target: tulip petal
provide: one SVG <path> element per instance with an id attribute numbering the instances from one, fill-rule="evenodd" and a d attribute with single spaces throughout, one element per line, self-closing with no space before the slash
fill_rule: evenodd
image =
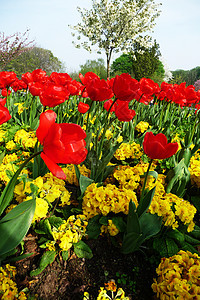
<path id="1" fill-rule="evenodd" d="M 59 166 L 46 155 L 42 152 L 41 155 L 41 157 L 44 161 L 48 168 L 54 176 L 60 179 L 66 180 L 64 179 L 66 179 L 66 175 L 63 171 L 61 167 Z"/>
<path id="2" fill-rule="evenodd" d="M 44 139 L 47 135 L 50 128 L 55 122 L 57 116 L 55 112 L 51 110 L 48 110 L 46 111 L 40 115 L 40 121 L 38 129 L 36 131 L 36 135 L 40 143 L 43 144 Z"/>

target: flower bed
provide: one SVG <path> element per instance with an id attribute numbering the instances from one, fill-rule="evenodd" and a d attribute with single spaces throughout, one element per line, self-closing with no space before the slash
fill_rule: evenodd
<path id="1" fill-rule="evenodd" d="M 199 112 L 200 94 L 191 86 L 162 83 L 160 87 L 150 79 L 143 78 L 138 82 L 126 73 L 106 81 L 89 71 L 85 76 L 80 75 L 80 82 L 74 80 L 66 73 L 53 73 L 49 76 L 41 69 L 23 75 L 19 80 L 14 72 L 0 72 L 0 85 L 2 96 L 0 100 L 0 147 L 1 152 L 0 179 L 1 186 L 0 209 L 0 256 L 2 280 L 7 280 L 0 288 L 1 299 L 32 299 L 50 299 L 57 299 L 61 297 L 65 299 L 137 299 L 144 298 L 141 272 L 147 269 L 152 277 L 147 288 L 160 299 L 172 299 L 182 297 L 191 297 L 196 300 L 200 295 L 199 285 L 200 275 L 197 267 L 199 263 L 200 228 L 199 215 L 200 207 L 199 184 L 200 178 L 199 153 L 200 145 Z M 67 279 L 60 282 L 56 281 L 60 292 L 56 290 L 46 293 L 36 283 L 47 272 L 54 268 L 57 262 L 62 266 L 63 272 L 59 273 L 61 277 Z M 80 279 L 82 283 L 72 283 L 64 271 L 76 257 L 79 265 L 72 275 L 75 279 L 82 265 L 81 271 L 89 280 Z M 111 258 L 103 261 L 99 241 L 106 242 L 102 250 L 108 256 L 107 250 L 114 253 L 116 264 L 113 272 L 110 266 L 105 267 L 104 263 L 111 264 Z M 96 262 L 99 273 L 104 269 L 104 275 L 94 281 L 91 262 L 99 250 L 102 257 Z M 20 270 L 28 261 L 29 266 L 25 275 L 15 275 L 13 264 Z M 116 267 L 122 258 L 127 264 L 128 275 Z M 185 260 L 179 257 L 188 257 L 189 266 L 184 266 Z M 189 275 L 177 271 L 186 267 Z M 69 289 L 69 285 L 74 286 L 75 292 Z M 95 244 L 99 249 L 96 254 Z M 142 255 L 142 262 L 137 258 Z M 19 287 L 14 282 L 15 276 Z"/>

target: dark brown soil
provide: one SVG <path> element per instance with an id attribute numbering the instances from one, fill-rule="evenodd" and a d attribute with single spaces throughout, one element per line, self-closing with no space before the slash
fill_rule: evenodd
<path id="1" fill-rule="evenodd" d="M 153 299 L 153 294 L 151 288 L 152 281 L 155 276 L 155 270 L 142 252 L 138 252 L 131 255 L 123 255 L 118 248 L 114 247 L 112 243 L 105 237 L 100 237 L 96 240 L 86 241 L 93 253 L 92 259 L 84 259 L 78 258 L 71 250 L 69 259 L 64 262 L 59 254 L 53 263 L 46 268 L 42 273 L 34 277 L 30 277 L 30 271 L 36 269 L 43 250 L 38 247 L 36 237 L 28 235 L 25 244 L 25 253 L 35 252 L 32 256 L 16 263 L 16 266 L 18 270 L 17 283 L 20 290 L 26 287 L 30 290 L 30 295 L 38 295 L 37 299 L 46 300 L 55 300 L 59 299 L 66 300 L 76 300 L 83 299 L 83 293 L 87 291 L 90 295 L 90 299 L 96 300 L 99 288 L 104 286 L 105 283 L 112 279 L 114 279 L 118 286 L 123 288 L 126 294 L 131 299 L 138 300 Z"/>

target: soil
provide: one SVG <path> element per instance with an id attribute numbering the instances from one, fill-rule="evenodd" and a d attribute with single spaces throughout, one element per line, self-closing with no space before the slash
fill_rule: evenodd
<path id="1" fill-rule="evenodd" d="M 26 253 L 35 253 L 30 257 L 15 263 L 18 273 L 16 279 L 19 291 L 27 287 L 32 296 L 37 295 L 37 299 L 42 300 L 55 300 L 59 299 L 66 300 L 76 300 L 83 299 L 84 292 L 88 292 L 91 300 L 97 299 L 98 292 L 100 287 L 104 287 L 104 283 L 108 282 L 109 280 L 114 279 L 118 287 L 122 288 L 130 299 L 138 300 L 155 299 L 151 289 L 151 285 L 155 276 L 155 268 L 150 263 L 145 254 L 141 252 L 137 252 L 130 255 L 123 255 L 118 248 L 114 246 L 108 238 L 104 237 L 100 237 L 95 240 L 90 240 L 86 241 L 92 250 L 94 256 L 90 259 L 86 259 L 78 258 L 71 249 L 68 261 L 63 261 L 61 256 L 58 255 L 52 264 L 48 266 L 44 271 L 37 276 L 30 277 L 30 271 L 36 269 L 43 250 L 37 246 L 37 236 L 30 234 L 26 237 L 24 248 Z"/>

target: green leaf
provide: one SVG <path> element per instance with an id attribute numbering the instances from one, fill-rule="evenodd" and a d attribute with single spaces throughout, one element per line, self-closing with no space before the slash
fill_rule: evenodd
<path id="1" fill-rule="evenodd" d="M 83 174 L 80 174 L 79 181 L 79 183 L 82 196 L 83 195 L 87 187 L 95 181 L 87 177 L 82 175 Z"/>
<path id="2" fill-rule="evenodd" d="M 76 255 L 80 258 L 84 258 L 91 259 L 93 256 L 92 251 L 88 245 L 82 241 L 80 241 L 72 246 L 74 246 L 74 251 Z"/>
<path id="3" fill-rule="evenodd" d="M 113 157 L 116 151 L 119 147 L 122 144 L 121 143 L 117 144 L 117 145 L 110 148 L 110 152 L 101 160 L 95 174 L 95 179 L 94 177 L 95 182 L 102 182 L 103 178 L 104 178 L 104 174 L 106 167 Z"/>
<path id="4" fill-rule="evenodd" d="M 112 220 L 114 224 L 118 229 L 120 232 L 125 232 L 126 228 L 126 224 L 123 219 L 123 218 L 119 216 L 116 216 L 112 218 Z"/>
<path id="5" fill-rule="evenodd" d="M 147 193 L 145 195 L 143 198 L 144 199 L 141 199 L 137 208 L 137 213 L 139 217 L 147 211 L 150 205 L 154 195 L 156 186 L 153 188 Z"/>
<path id="6" fill-rule="evenodd" d="M 63 260 L 67 261 L 67 260 L 69 257 L 69 252 L 67 251 L 62 251 L 62 256 Z"/>
<path id="7" fill-rule="evenodd" d="M 161 228 L 162 222 L 162 221 L 161 217 L 160 217 L 155 214 L 145 213 L 139 219 L 140 226 L 142 234 L 141 239 L 143 243 L 146 240 L 159 233 Z"/>
<path id="8" fill-rule="evenodd" d="M 53 262 L 56 256 L 56 251 L 46 251 L 43 255 L 39 263 L 39 267 L 35 270 L 33 270 L 30 272 L 30 276 L 36 276 L 42 272 L 47 266 Z"/>
<path id="9" fill-rule="evenodd" d="M 63 223 L 63 219 L 59 217 L 53 216 L 52 216 L 48 218 L 48 220 L 51 226 L 57 228 L 59 228 Z"/>
<path id="10" fill-rule="evenodd" d="M 140 226 L 138 216 L 136 212 L 136 208 L 135 203 L 131 200 L 129 203 L 129 210 L 127 220 L 127 227 L 126 232 L 129 233 L 134 233 L 132 232 L 139 234 L 140 234 L 141 230 L 140 232 Z"/>
<path id="11" fill-rule="evenodd" d="M 33 217 L 35 211 L 36 201 L 33 199 L 21 203 L 11 210 L 5 217 L 0 220 L 0 255 L 4 255 L 3 254 L 10 251 L 16 247 L 22 240 L 28 231 L 29 227 L 30 228 Z"/>
<path id="12" fill-rule="evenodd" d="M 108 225 L 108 217 L 106 216 L 102 216 L 101 218 L 100 216 L 99 223 L 102 225 Z"/>
<path id="13" fill-rule="evenodd" d="M 127 254 L 131 253 L 139 249 L 140 245 L 141 245 L 139 241 L 141 237 L 141 234 L 135 232 L 132 232 L 125 234 L 124 237 L 122 244 L 122 253 Z"/>
<path id="14" fill-rule="evenodd" d="M 97 239 L 101 232 L 101 228 L 100 230 L 101 224 L 99 222 L 99 215 L 98 215 L 96 216 L 95 216 L 88 221 L 88 224 L 86 230 L 86 234 L 87 234 L 89 239 Z"/>
<path id="15" fill-rule="evenodd" d="M 190 200 L 194 206 L 195 206 L 199 213 L 200 211 L 200 196 L 191 196 Z"/>

